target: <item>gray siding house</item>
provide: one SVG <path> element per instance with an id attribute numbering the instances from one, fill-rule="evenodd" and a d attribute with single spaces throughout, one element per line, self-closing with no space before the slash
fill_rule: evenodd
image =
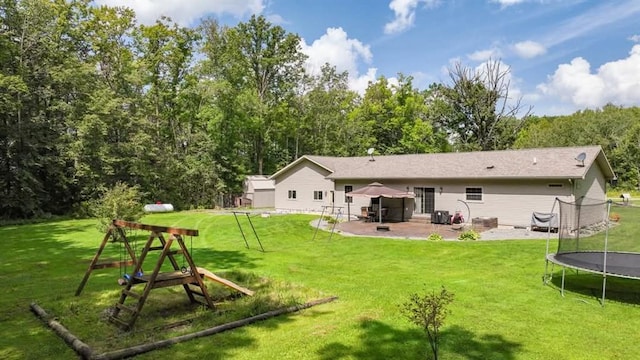
<path id="1" fill-rule="evenodd" d="M 361 188 L 373 182 L 379 182 L 390 188 L 415 193 L 415 198 L 403 203 L 396 199 L 387 205 L 393 207 L 404 206 L 403 213 L 415 217 L 428 217 L 435 211 L 461 211 L 468 221 L 476 217 L 497 217 L 499 225 L 529 226 L 533 212 L 551 212 L 556 197 L 568 202 L 583 197 L 606 200 L 606 184 L 616 176 L 600 146 L 578 146 L 580 147 L 546 148 L 477 152 L 350 157 L 302 156 L 270 177 L 275 183 L 275 209 L 286 211 L 321 211 L 323 206 L 342 207 L 344 212 L 359 216 L 361 207 L 370 206 L 370 199 L 348 196 L 348 192 Z"/>

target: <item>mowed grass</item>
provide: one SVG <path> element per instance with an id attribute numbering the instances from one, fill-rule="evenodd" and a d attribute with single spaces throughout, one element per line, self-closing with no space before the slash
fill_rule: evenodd
<path id="1" fill-rule="evenodd" d="M 430 350 L 422 332 L 400 315 L 399 307 L 411 293 L 432 291 L 444 286 L 456 295 L 441 334 L 441 359 L 636 359 L 640 349 L 637 339 L 640 322 L 640 281 L 608 277 L 606 306 L 599 306 L 602 278 L 584 273 L 567 272 L 565 298 L 559 296 L 560 267 L 553 268 L 554 278 L 551 286 L 543 286 L 546 240 L 518 240 L 469 242 L 447 241 L 439 242 L 340 236 L 321 231 L 312 242 L 315 228 L 309 224 L 317 217 L 309 215 L 285 215 L 252 218 L 266 252 L 261 252 L 245 218 L 241 218 L 250 246 L 248 250 L 232 215 L 207 212 L 182 212 L 146 216 L 141 222 L 198 229 L 201 236 L 186 239 L 197 265 L 238 279 L 256 290 L 282 294 L 281 304 L 335 295 L 337 301 L 204 338 L 193 340 L 137 357 L 141 359 L 171 358 L 178 359 L 426 359 Z M 118 300 L 120 269 L 95 270 L 80 297 L 73 295 L 102 238 L 93 220 L 67 220 L 28 225 L 0 227 L 3 249 L 0 277 L 5 292 L 0 298 L 0 359 L 76 358 L 75 353 L 28 310 L 30 302 L 36 302 L 90 345 L 113 350 L 147 341 L 178 335 L 222 321 L 235 302 L 216 312 L 190 306 L 181 287 L 154 290 L 151 304 L 145 306 L 132 334 L 118 332 L 101 315 Z M 613 210 L 621 215 L 620 225 L 610 231 L 610 238 L 622 237 L 640 242 L 640 211 L 622 206 Z M 167 318 L 169 322 L 188 318 L 194 322 L 185 329 L 156 327 L 157 318 Z M 119 257 L 118 244 L 110 244 L 106 257 Z M 238 306 L 252 306 L 245 297 L 237 300 Z M 130 235 L 143 239 L 147 234 L 139 230 Z M 259 307 L 245 312 L 260 312 Z"/>

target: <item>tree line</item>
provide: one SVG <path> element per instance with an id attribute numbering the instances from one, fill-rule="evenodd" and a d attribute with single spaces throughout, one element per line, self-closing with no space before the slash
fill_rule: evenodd
<path id="1" fill-rule="evenodd" d="M 411 77 L 399 73 L 396 81 L 382 77 L 370 83 L 362 96 L 348 88 L 348 74 L 326 63 L 318 74 L 305 73 L 301 38 L 257 15 L 230 28 L 208 17 L 196 28 L 183 27 L 164 16 L 151 25 L 137 25 L 133 11 L 123 7 L 93 6 L 89 0 L 0 0 L 0 218 L 29 218 L 52 214 L 84 213 L 88 204 L 120 183 L 139 188 L 146 202 L 168 201 L 178 208 L 228 206 L 233 196 L 241 193 L 244 176 L 251 174 L 270 174 L 302 155 L 362 156 L 372 146 L 380 154 L 474 151 L 528 147 L 599 144 L 604 147 L 623 186 L 637 187 L 640 167 L 640 109 L 610 106 L 559 117 L 536 117 L 509 96 L 508 70 L 498 61 L 489 61 L 482 69 L 471 69 L 458 64 L 450 69 L 450 81 L 418 90 Z"/>

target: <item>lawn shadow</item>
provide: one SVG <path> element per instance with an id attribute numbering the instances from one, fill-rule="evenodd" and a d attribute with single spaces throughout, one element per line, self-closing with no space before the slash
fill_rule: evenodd
<path id="1" fill-rule="evenodd" d="M 564 291 L 565 289 L 565 297 L 569 293 L 576 293 L 590 298 L 597 302 L 601 301 L 602 293 L 603 277 L 601 275 L 567 269 L 565 276 Z M 606 282 L 605 301 L 611 301 L 633 305 L 640 305 L 640 281 L 636 280 L 608 276 Z M 556 272 L 551 279 L 551 283 L 556 290 L 560 293 L 562 286 L 562 272 Z"/>
<path id="2" fill-rule="evenodd" d="M 516 354 L 521 349 L 522 345 L 505 339 L 503 335 L 497 334 L 486 334 L 479 336 L 468 330 L 458 325 L 454 325 L 450 327 L 447 327 L 441 332 L 442 342 L 439 349 L 443 353 L 455 353 L 467 359 L 476 360 L 492 359 L 497 360 L 510 360 L 516 358 Z"/>
<path id="3" fill-rule="evenodd" d="M 327 345 L 319 351 L 320 358 L 325 360 L 346 358 L 363 359 L 408 359 L 431 358 L 432 352 L 425 334 L 419 328 L 413 328 L 406 330 L 399 330 L 379 321 L 371 320 L 362 320 L 360 324 L 361 332 L 359 337 L 360 343 L 354 346 L 336 342 Z M 508 360 L 515 359 L 516 353 L 520 348 L 520 344 L 508 341 L 501 334 L 489 334 L 478 337 L 474 333 L 459 326 L 444 327 L 441 334 L 440 354 L 455 353 L 467 359 L 477 360 L 492 359 L 501 359 Z"/>

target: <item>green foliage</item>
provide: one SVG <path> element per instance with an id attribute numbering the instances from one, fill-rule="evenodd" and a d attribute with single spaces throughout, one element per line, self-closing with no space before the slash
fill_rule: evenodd
<path id="1" fill-rule="evenodd" d="M 516 119 L 517 108 L 505 107 L 509 73 L 495 61 L 478 70 L 459 67 L 451 69 L 451 84 L 435 84 L 423 91 L 414 87 L 412 78 L 398 73 L 396 84 L 383 77 L 369 83 L 363 97 L 349 89 L 349 75 L 326 63 L 318 73 L 304 73 L 300 36 L 268 22 L 264 16 L 255 16 L 230 28 L 206 18 L 198 29 L 183 27 L 163 16 L 151 25 L 136 25 L 134 11 L 125 7 L 95 6 L 89 1 L 0 0 L 0 170 L 0 219 L 22 219 L 86 213 L 85 205 L 119 182 L 138 187 L 148 203 L 158 200 L 183 208 L 229 206 L 242 191 L 242 181 L 247 174 L 271 174 L 304 154 L 335 156 L 362 156 L 367 148 L 374 147 L 378 154 L 397 154 L 595 144 L 602 145 L 618 178 L 618 189 L 634 189 L 640 185 L 640 107 L 626 109 L 610 105 L 598 110 L 584 110 L 568 116 Z"/>
<path id="2" fill-rule="evenodd" d="M 352 116 L 363 128 L 370 147 L 374 147 L 380 154 L 397 154 L 435 152 L 441 151 L 446 147 L 445 134 L 435 131 L 429 118 L 429 110 L 424 94 L 413 87 L 413 78 L 399 74 L 397 85 L 392 85 L 385 77 L 381 77 L 375 82 L 370 83 L 360 105 L 355 109 Z"/>
<path id="3" fill-rule="evenodd" d="M 402 305 L 401 312 L 409 321 L 418 326 L 424 331 L 428 339 L 435 360 L 439 357 L 440 329 L 443 325 L 445 318 L 451 311 L 447 308 L 454 298 L 454 293 L 449 293 L 443 285 L 439 294 L 434 291 L 421 295 L 415 293 L 410 295 L 409 300 Z"/>
<path id="4" fill-rule="evenodd" d="M 114 218 L 129 221 L 138 221 L 144 214 L 143 205 L 140 201 L 141 195 L 138 188 L 127 185 L 123 183 L 117 183 L 114 187 L 105 191 L 102 197 L 94 203 L 92 210 L 93 213 L 98 220 L 98 229 L 103 233 Z"/>
<path id="5" fill-rule="evenodd" d="M 444 240 L 443 236 L 437 233 L 431 233 L 427 238 L 427 240 L 432 241 L 442 241 Z"/>
<path id="6" fill-rule="evenodd" d="M 472 230 L 466 230 L 459 235 L 458 240 L 463 241 L 475 241 L 480 240 L 481 235 L 478 233 Z"/>

